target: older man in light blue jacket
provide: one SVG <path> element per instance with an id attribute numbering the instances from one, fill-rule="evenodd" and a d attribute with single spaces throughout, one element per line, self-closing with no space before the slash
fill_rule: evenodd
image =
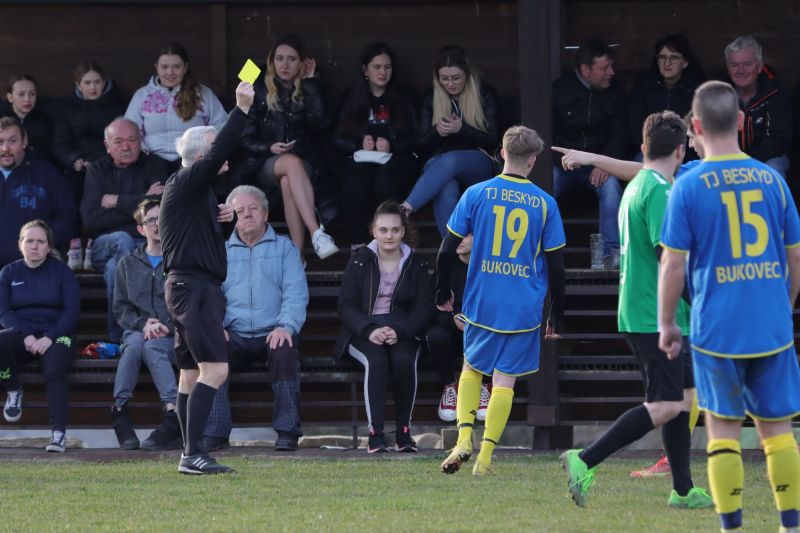
<path id="1" fill-rule="evenodd" d="M 305 321 L 309 296 L 305 273 L 300 254 L 289 238 L 277 234 L 268 223 L 268 202 L 263 192 L 255 187 L 245 185 L 235 188 L 229 195 L 226 203 L 232 206 L 237 216 L 235 231 L 226 243 L 228 272 L 223 287 L 226 299 L 224 325 L 229 343 L 230 364 L 233 371 L 265 360 L 272 376 L 272 389 L 274 394 L 273 425 L 278 434 L 275 450 L 294 451 L 302 434 L 299 415 L 299 333 Z M 232 424 L 227 382 L 216 394 L 202 444 L 208 451 L 228 447 Z"/>

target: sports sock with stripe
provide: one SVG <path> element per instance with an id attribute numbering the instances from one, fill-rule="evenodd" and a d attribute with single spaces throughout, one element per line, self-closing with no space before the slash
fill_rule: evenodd
<path id="1" fill-rule="evenodd" d="M 785 528 L 800 528 L 800 455 L 797 448 L 797 442 L 791 432 L 764 439 L 764 449 L 767 461 L 767 466 L 770 482 L 773 488 L 776 506 L 781 516 L 781 525 Z"/>
<path id="2" fill-rule="evenodd" d="M 459 386 L 456 405 L 457 419 L 459 431 L 458 436 L 458 444 L 465 441 L 471 442 L 472 433 L 477 411 L 479 405 L 482 379 L 482 375 L 478 372 L 465 366 L 461 373 L 459 380 Z"/>
<path id="3" fill-rule="evenodd" d="M 491 463 L 492 454 L 501 437 L 509 417 L 512 405 L 514 393 L 514 388 L 495 386 L 492 390 L 485 420 L 485 429 L 480 451 L 477 460 L 487 465 Z"/>
<path id="4" fill-rule="evenodd" d="M 707 444 L 709 486 L 715 505 L 716 510 L 720 517 L 722 530 L 733 530 L 742 526 L 742 495 L 744 480 L 744 472 L 741 454 L 741 447 L 739 441 L 732 439 L 712 439 Z"/>

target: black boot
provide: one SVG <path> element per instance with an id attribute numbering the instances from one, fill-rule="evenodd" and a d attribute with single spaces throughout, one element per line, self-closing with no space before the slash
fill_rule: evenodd
<path id="1" fill-rule="evenodd" d="M 113 404 L 111 410 L 112 425 L 117 437 L 121 449 L 130 450 L 138 449 L 140 445 L 139 441 L 134 431 L 133 425 L 130 417 L 127 403 L 120 408 Z"/>
<path id="2" fill-rule="evenodd" d="M 142 450 L 155 451 L 178 449 L 183 447 L 182 437 L 177 416 L 174 410 L 163 412 L 161 423 L 141 444 Z"/>

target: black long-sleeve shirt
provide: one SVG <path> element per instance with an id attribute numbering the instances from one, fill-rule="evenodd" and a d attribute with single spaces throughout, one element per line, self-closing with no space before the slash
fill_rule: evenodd
<path id="1" fill-rule="evenodd" d="M 227 273 L 227 262 L 223 229 L 217 220 L 217 205 L 212 189 L 219 170 L 232 153 L 244 128 L 247 116 L 237 107 L 230 113 L 226 123 L 219 132 L 208 153 L 189 167 L 181 168 L 167 180 L 162 200 L 160 216 L 160 225 L 165 272 L 176 271 L 204 275 L 219 283 L 225 280 Z"/>

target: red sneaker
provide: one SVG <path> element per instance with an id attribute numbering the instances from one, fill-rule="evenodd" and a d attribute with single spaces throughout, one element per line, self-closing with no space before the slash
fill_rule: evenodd
<path id="1" fill-rule="evenodd" d="M 483 384 L 482 383 L 479 405 L 478 409 L 476 413 L 476 421 L 485 421 L 487 411 L 489 403 L 491 396 L 491 385 Z"/>
<path id="2" fill-rule="evenodd" d="M 656 463 L 646 469 L 630 472 L 630 476 L 633 478 L 646 478 L 670 476 L 671 474 L 671 469 L 667 456 L 662 456 Z"/>
<path id="3" fill-rule="evenodd" d="M 440 401 L 438 411 L 438 415 L 442 421 L 449 422 L 455 421 L 457 416 L 456 412 L 457 392 L 456 383 L 452 383 L 445 386 Z"/>

